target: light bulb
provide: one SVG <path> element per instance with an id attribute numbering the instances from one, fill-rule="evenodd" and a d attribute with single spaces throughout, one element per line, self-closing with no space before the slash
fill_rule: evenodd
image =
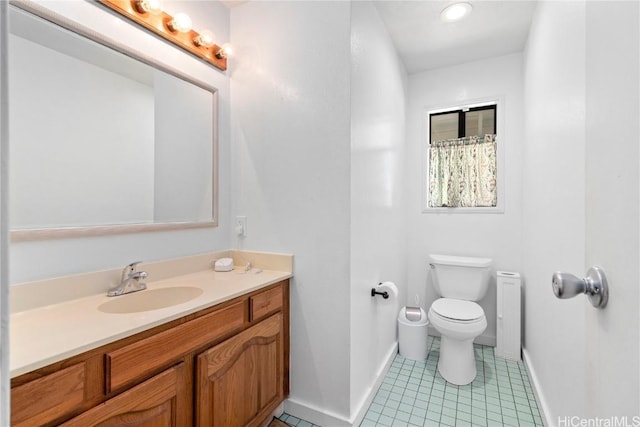
<path id="1" fill-rule="evenodd" d="M 170 20 L 167 24 L 170 30 L 179 32 L 186 33 L 190 31 L 192 27 L 192 22 L 190 17 L 186 13 L 180 12 L 174 15 L 171 21 Z"/>
<path id="2" fill-rule="evenodd" d="M 148 13 L 156 15 L 162 12 L 162 8 L 159 0 L 135 0 L 134 5 L 135 9 L 140 13 Z"/>
<path id="3" fill-rule="evenodd" d="M 470 13 L 472 9 L 471 3 L 462 2 L 452 4 L 442 10 L 441 15 L 441 20 L 445 22 L 452 22 L 460 20 Z"/>
<path id="4" fill-rule="evenodd" d="M 221 46 L 221 48 L 216 52 L 215 56 L 220 59 L 227 58 L 234 55 L 233 54 L 233 48 L 231 44 L 230 43 L 226 43 Z"/>
<path id="5" fill-rule="evenodd" d="M 200 32 L 198 36 L 194 38 L 193 42 L 196 46 L 200 47 L 200 46 L 204 47 L 209 48 L 214 45 L 214 41 L 215 37 L 214 33 L 209 30 L 202 30 L 204 31 Z"/>

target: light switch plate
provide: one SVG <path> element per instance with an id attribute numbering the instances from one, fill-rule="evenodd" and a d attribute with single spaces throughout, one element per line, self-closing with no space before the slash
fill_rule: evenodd
<path id="1" fill-rule="evenodd" d="M 246 237 L 247 235 L 247 217 L 245 216 L 236 216 L 235 225 L 235 230 L 238 237 Z"/>

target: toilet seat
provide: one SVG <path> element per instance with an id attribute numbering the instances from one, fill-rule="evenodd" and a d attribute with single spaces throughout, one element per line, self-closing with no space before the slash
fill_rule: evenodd
<path id="1" fill-rule="evenodd" d="M 441 298 L 433 302 L 430 311 L 438 317 L 444 320 L 459 323 L 473 323 L 480 320 L 484 317 L 484 312 L 481 306 L 474 302 L 470 301 L 451 298 Z"/>

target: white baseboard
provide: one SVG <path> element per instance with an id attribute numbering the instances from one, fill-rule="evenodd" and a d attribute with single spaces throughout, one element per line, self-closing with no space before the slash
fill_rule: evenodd
<path id="1" fill-rule="evenodd" d="M 398 351 L 398 342 L 396 341 L 392 346 L 387 354 L 384 362 L 376 375 L 376 379 L 372 386 L 367 390 L 354 416 L 347 418 L 343 416 L 317 407 L 307 402 L 303 402 L 290 397 L 284 403 L 284 411 L 289 414 L 294 416 L 324 427 L 347 427 L 358 426 L 362 421 L 377 391 L 389 369 Z"/>
<path id="2" fill-rule="evenodd" d="M 355 413 L 354 417 L 352 417 L 352 426 L 359 426 L 365 416 L 368 409 L 375 397 L 376 393 L 383 381 L 398 351 L 398 344 L 397 340 L 387 354 L 384 362 L 376 374 L 376 379 L 372 386 L 365 392 L 365 397 L 361 402 Z"/>
<path id="3" fill-rule="evenodd" d="M 314 424 L 324 427 L 332 426 L 333 427 L 351 427 L 352 425 L 346 417 L 324 410 L 306 402 L 298 401 L 290 397 L 284 402 L 285 412 L 298 418 L 303 419 Z"/>
<path id="4" fill-rule="evenodd" d="M 537 376 L 533 366 L 530 361 L 529 354 L 525 348 L 522 349 L 524 363 L 529 375 L 529 377 L 532 383 L 532 388 L 534 392 L 536 398 L 540 406 L 539 408 L 541 416 L 543 420 L 545 427 L 555 427 L 556 425 L 549 417 L 550 412 L 549 411 L 548 405 Z"/>

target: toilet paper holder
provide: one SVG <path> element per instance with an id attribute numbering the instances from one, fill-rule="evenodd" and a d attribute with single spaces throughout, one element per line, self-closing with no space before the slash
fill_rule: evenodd
<path id="1" fill-rule="evenodd" d="M 373 288 L 371 288 L 371 296 L 374 297 L 377 295 L 381 295 L 383 298 L 384 299 L 388 299 L 389 297 L 389 293 L 386 291 L 381 292 L 377 291 L 375 287 Z M 379 283 L 380 286 L 383 283 Z"/>
<path id="2" fill-rule="evenodd" d="M 581 279 L 569 273 L 555 272 L 552 277 L 552 288 L 554 293 L 557 298 L 564 299 L 570 298 L 579 294 L 584 293 L 589 299 L 592 305 L 597 308 L 604 308 L 607 303 L 609 295 L 608 282 L 604 270 L 598 266 L 594 266 L 589 269 L 585 278 Z"/>

